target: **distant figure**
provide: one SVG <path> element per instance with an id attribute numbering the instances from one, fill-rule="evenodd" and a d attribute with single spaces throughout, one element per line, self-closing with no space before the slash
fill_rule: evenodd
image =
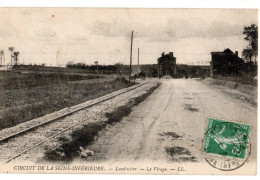
<path id="1" fill-rule="evenodd" d="M 140 72 L 139 74 L 139 78 L 140 76 L 144 81 L 146 78 L 146 74 L 144 72 Z"/>
<path id="2" fill-rule="evenodd" d="M 189 74 L 185 73 L 185 79 L 188 79 L 188 75 Z"/>
<path id="3" fill-rule="evenodd" d="M 134 80 L 138 79 L 137 78 L 137 74 L 134 75 Z"/>

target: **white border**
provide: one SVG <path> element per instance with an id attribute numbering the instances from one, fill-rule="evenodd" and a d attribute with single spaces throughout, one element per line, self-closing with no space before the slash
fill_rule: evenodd
<path id="1" fill-rule="evenodd" d="M 259 6 L 258 0 L 0 0 L 0 6 L 5 7 L 116 7 L 145 8 L 258 8 Z"/>
<path id="2" fill-rule="evenodd" d="M 114 7 L 118 8 L 122 7 L 129 8 L 235 8 L 237 9 L 242 8 L 259 9 L 259 0 L 0 0 L 0 7 L 98 7 L 102 8 L 109 7 Z M 169 175 L 157 176 L 151 176 L 137 175 L 133 176 L 117 175 L 67 175 L 47 175 L 49 174 L 41 175 L 32 174 L 28 175 L 17 175 L 19 174 L 12 175 L 4 174 L 0 174 L 0 179 L 23 180 L 36 180 L 57 179 L 69 180 L 73 178 L 77 178 L 77 180 L 95 179 L 104 178 L 114 180 L 142 179 L 156 180 L 160 178 L 172 180 L 173 178 L 188 179 L 188 178 L 204 180 L 208 180 L 209 178 L 214 180 L 225 179 L 236 178 L 236 180 L 243 180 L 248 178 L 253 179 L 257 178 L 256 176 L 252 177 L 238 176 L 234 177 L 234 176 L 187 176 L 173 176 Z M 258 175 L 259 173 L 259 157 L 258 158 Z M 258 157 L 259 156 L 259 150 L 259 146 L 258 147 Z M 259 145 L 259 136 L 258 137 L 258 145 Z M 259 105 L 258 107 L 258 113 L 259 111 Z M 259 128 L 259 122 L 258 124 L 258 130 Z"/>

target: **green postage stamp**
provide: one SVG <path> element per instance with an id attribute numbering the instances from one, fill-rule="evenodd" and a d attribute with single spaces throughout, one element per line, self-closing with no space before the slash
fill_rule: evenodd
<path id="1" fill-rule="evenodd" d="M 230 122 L 214 118 L 208 118 L 208 120 L 206 132 L 204 141 L 203 150 L 205 153 L 210 154 L 218 155 L 228 157 L 241 159 L 245 159 L 246 158 L 247 148 L 249 141 L 250 125 L 240 123 L 236 122 Z"/>

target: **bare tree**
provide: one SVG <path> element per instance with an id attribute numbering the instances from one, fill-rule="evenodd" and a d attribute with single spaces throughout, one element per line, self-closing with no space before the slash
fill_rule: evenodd
<path id="1" fill-rule="evenodd" d="M 18 63 L 18 57 L 20 53 L 19 51 L 15 52 L 13 54 L 14 61 L 14 65 L 17 65 Z"/>
<path id="2" fill-rule="evenodd" d="M 13 55 L 14 47 L 10 47 L 8 48 L 11 53 L 11 65 L 12 67 L 12 63 Z"/>

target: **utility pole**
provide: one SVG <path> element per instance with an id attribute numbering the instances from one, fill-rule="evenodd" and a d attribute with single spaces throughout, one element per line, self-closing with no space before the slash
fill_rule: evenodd
<path id="1" fill-rule="evenodd" d="M 95 61 L 95 63 L 97 67 L 97 76 L 98 74 L 98 61 Z"/>
<path id="2" fill-rule="evenodd" d="M 129 82 L 130 84 L 131 74 L 131 70 L 132 66 L 131 68 L 132 64 L 132 51 L 133 37 L 133 32 L 132 30 L 131 37 L 131 42 L 130 55 L 130 65 L 129 78 Z"/>
<path id="3" fill-rule="evenodd" d="M 139 66 L 139 47 L 138 49 L 138 68 Z"/>
<path id="4" fill-rule="evenodd" d="M 4 67 L 5 67 L 5 60 L 4 51 L 2 51 L 3 64 Z M 4 68 L 4 69 L 5 69 L 5 68 Z"/>
<path id="5" fill-rule="evenodd" d="M 2 66 L 2 50 L 0 50 L 0 62 L 1 60 L 0 66 Z"/>
<path id="6" fill-rule="evenodd" d="M 97 76 L 98 74 L 98 62 L 97 64 Z"/>

